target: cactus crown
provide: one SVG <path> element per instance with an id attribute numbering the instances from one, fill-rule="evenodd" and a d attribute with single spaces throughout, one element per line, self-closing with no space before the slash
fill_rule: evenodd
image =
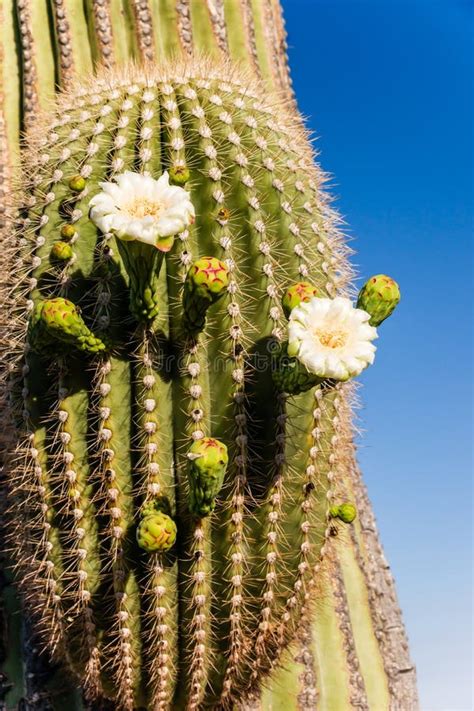
<path id="1" fill-rule="evenodd" d="M 14 248 L 23 277 L 13 285 L 11 418 L 23 433 L 12 487 L 16 526 L 13 537 L 26 593 L 49 646 L 84 682 L 90 697 L 109 696 L 122 708 L 190 708 L 218 704 L 230 709 L 241 694 L 256 689 L 296 630 L 330 540 L 330 507 L 337 495 L 339 398 L 337 388 L 325 387 L 288 397 L 275 387 L 271 372 L 272 354 L 285 337 L 286 323 L 280 301 L 291 283 L 309 281 L 321 296 L 333 296 L 348 276 L 344 252 L 304 130 L 274 95 L 262 99 L 262 88 L 229 64 L 216 66 L 194 58 L 192 68 L 174 63 L 156 70 L 132 68 L 120 76 L 106 73 L 62 95 L 50 121 L 30 138 L 29 166 L 19 207 L 19 238 Z M 197 219 L 177 237 L 167 256 L 148 245 L 124 242 L 98 229 L 89 216 L 90 202 L 101 186 L 126 170 L 158 177 L 166 172 L 190 193 Z M 220 448 L 216 461 L 201 451 L 202 442 L 212 437 Z M 202 259 L 218 271 L 219 280 L 202 271 Z"/>

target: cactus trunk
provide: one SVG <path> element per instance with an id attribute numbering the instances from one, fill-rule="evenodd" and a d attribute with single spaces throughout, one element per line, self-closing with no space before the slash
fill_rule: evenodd
<path id="1" fill-rule="evenodd" d="M 286 326 L 280 300 L 293 282 L 309 281 L 321 297 L 343 292 L 350 276 L 345 249 L 323 189 L 324 175 L 314 163 L 291 92 L 281 11 L 277 0 L 40 0 L 4 0 L 0 10 L 3 28 L 0 121 L 2 153 L 0 195 L 10 193 L 2 219 L 1 269 L 14 275 L 5 288 L 1 334 L 6 386 L 1 397 L 13 423 L 1 433 L 10 455 L 5 464 L 13 516 L 5 516 L 23 596 L 25 620 L 22 633 L 14 614 L 10 581 L 5 598 L 10 648 L 4 653 L 5 709 L 15 709 L 22 695 L 32 709 L 34 691 L 58 709 L 112 701 L 113 708 L 184 709 L 251 707 L 265 709 L 416 709 L 415 679 L 390 573 L 380 548 L 372 513 L 355 461 L 351 424 L 352 385 L 320 386 L 289 397 L 273 384 L 269 364 Z M 166 255 L 154 254 L 149 275 L 139 263 L 154 249 L 101 232 L 89 219 L 89 202 L 103 183 L 128 170 L 157 176 L 166 170 L 178 185 L 182 166 L 197 217 Z M 206 266 L 226 270 L 223 293 L 211 298 L 198 279 L 204 258 Z M 200 444 L 208 439 L 226 444 L 226 467 L 207 460 Z M 345 501 L 355 502 L 359 517 L 349 526 L 330 511 Z M 48 647 L 44 674 L 31 647 Z M 20 149 L 21 131 L 29 131 L 29 150 Z M 67 92 L 52 109 L 51 100 L 58 87 Z M 23 172 L 22 196 L 14 188 Z M 65 662 L 70 679 L 56 671 Z M 73 690 L 82 685 L 85 702 Z M 56 337 L 66 322 L 67 336 Z"/>

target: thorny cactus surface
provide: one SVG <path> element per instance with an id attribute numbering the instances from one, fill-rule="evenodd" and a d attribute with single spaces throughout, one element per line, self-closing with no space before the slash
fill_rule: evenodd
<path id="1" fill-rule="evenodd" d="M 286 348 L 287 317 L 300 301 L 340 293 L 349 274 L 334 219 L 321 190 L 323 175 L 314 167 L 294 108 L 290 119 L 271 93 L 264 103 L 257 100 L 266 92 L 240 69 L 193 60 L 184 67 L 163 65 L 164 58 L 197 48 L 241 60 L 267 84 L 291 98 L 278 3 L 272 0 L 174 0 L 119 2 L 54 2 L 50 17 L 44 2 L 3 2 L 6 38 L 2 103 L 11 157 L 16 151 L 18 96 L 9 41 L 10 14 L 18 17 L 22 56 L 24 125 L 40 125 L 23 160 L 27 177 L 18 233 L 24 242 L 18 254 L 8 225 L 2 259 L 13 273 L 8 301 L 14 306 L 3 318 L 5 354 L 14 376 L 13 402 L 16 426 L 29 428 L 10 480 L 25 600 L 51 650 L 85 682 L 87 694 L 116 697 L 115 707 L 229 706 L 247 694 L 256 705 L 261 675 L 271 669 L 296 629 L 300 651 L 289 653 L 260 698 L 261 708 L 416 709 L 412 667 L 406 666 L 405 638 L 368 505 L 354 462 L 347 389 L 295 380 L 294 394 L 312 384 L 313 390 L 288 397 L 280 392 L 291 380 L 271 378 L 271 365 Z M 101 180 L 113 181 L 127 169 L 159 177 L 167 168 L 172 182 L 189 190 L 196 207 L 196 223 L 158 267 L 133 275 L 137 255 L 88 220 L 89 203 Z M 140 57 L 158 62 L 159 70 L 103 77 L 82 94 L 78 85 L 60 103 L 55 128 L 41 111 L 56 81 L 70 88 L 76 74 L 90 74 L 94 60 L 116 66 Z M 202 278 L 198 257 L 224 264 L 228 281 L 222 294 Z M 207 439 L 228 447 L 229 464 L 193 459 L 194 449 Z M 8 685 L 23 674 L 7 652 L 7 706 L 21 694 Z M 79 707 L 60 682 L 50 698 L 55 708 Z M 390 312 L 373 290 L 359 296 L 379 308 L 378 323 Z M 16 621 L 8 632 L 16 652 L 20 636 Z M 27 688 L 37 673 L 27 657 Z M 50 37 L 43 30 L 49 20 L 55 27 Z M 44 707 L 30 696 L 27 707 Z"/>
<path id="2" fill-rule="evenodd" d="M 329 218 L 303 132 L 274 100 L 261 102 L 257 88 L 232 70 L 194 62 L 193 67 L 166 67 L 156 72 L 131 71 L 124 78 L 106 75 L 63 96 L 53 120 L 33 137 L 25 192 L 18 267 L 23 274 L 15 302 L 12 336 L 26 355 L 18 354 L 13 408 L 27 429 L 17 457 L 15 510 L 16 540 L 23 587 L 52 650 L 67 660 L 84 683 L 89 697 L 112 696 L 120 708 L 193 708 L 220 703 L 229 709 L 241 694 L 256 688 L 293 635 L 331 534 L 329 508 L 337 497 L 335 477 L 337 443 L 331 426 L 338 407 L 337 388 L 328 386 L 290 397 L 272 384 L 272 352 L 285 337 L 286 323 L 280 303 L 285 287 L 303 277 L 312 280 L 321 296 L 333 296 L 342 246 L 328 236 L 325 224 Z M 115 238 L 98 216 L 101 185 L 117 176 L 160 175 L 183 164 L 189 169 L 188 192 L 197 215 L 166 256 L 154 246 Z M 65 225 L 74 226 L 67 259 L 58 261 L 55 245 L 64 241 Z M 165 500 L 168 511 L 143 512 L 158 496 Z M 135 218 L 151 207 L 147 197 L 143 207 L 127 206 Z M 116 186 L 114 194 L 122 222 L 124 211 Z"/>

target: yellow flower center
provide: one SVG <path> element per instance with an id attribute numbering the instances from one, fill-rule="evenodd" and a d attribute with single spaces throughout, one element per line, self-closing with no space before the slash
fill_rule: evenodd
<path id="1" fill-rule="evenodd" d="M 346 344 L 348 336 L 347 332 L 341 331 L 332 331 L 320 329 L 316 329 L 315 332 L 316 337 L 317 337 L 322 345 L 333 349 L 340 348 Z"/>
<path id="2" fill-rule="evenodd" d="M 161 203 L 145 198 L 137 198 L 125 206 L 124 210 L 130 217 L 141 218 L 149 216 L 154 217 L 158 217 L 163 209 L 163 205 Z"/>

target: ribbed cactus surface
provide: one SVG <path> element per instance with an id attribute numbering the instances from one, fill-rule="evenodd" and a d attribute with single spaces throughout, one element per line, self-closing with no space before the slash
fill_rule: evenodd
<path id="1" fill-rule="evenodd" d="M 320 168 L 311 167 L 302 137 L 286 60 L 286 39 L 279 0 L 0 0 L 0 268 L 10 279 L 2 278 L 0 405 L 3 417 L 1 485 L 7 478 L 11 496 L 11 518 L 4 517 L 5 498 L 0 496 L 0 523 L 6 532 L 17 530 L 15 545 L 2 550 L 12 562 L 20 558 L 17 580 L 23 579 L 23 602 L 12 588 L 9 572 L 0 582 L 0 709 L 79 711 L 130 705 L 131 696 L 150 707 L 196 706 L 196 693 L 202 693 L 202 706 L 218 706 L 225 683 L 242 706 L 261 711 L 416 710 L 416 686 L 392 579 L 355 461 L 350 408 L 352 387 L 324 393 L 315 407 L 307 394 L 286 403 L 264 374 L 270 349 L 273 362 L 281 365 L 280 388 L 292 386 L 295 392 L 320 380 L 307 377 L 293 357 L 284 366 L 288 319 L 299 301 L 337 293 L 348 275 L 335 220 L 325 205 Z M 130 173 L 170 179 L 191 192 L 198 218 L 184 241 L 189 245 L 206 233 L 210 248 L 187 249 L 180 239 L 165 258 L 147 245 L 121 242 L 85 220 L 104 179 L 110 187 Z M 175 81 L 202 79 L 232 85 L 232 92 L 216 90 L 238 129 L 260 200 L 271 253 L 246 248 L 258 244 L 242 216 L 254 214 L 220 119 L 205 117 L 211 138 L 186 131 L 183 162 L 170 141 L 181 136 L 164 122 L 171 116 L 158 85 L 171 84 L 182 128 L 199 126 Z M 244 115 L 255 113 L 254 98 L 244 88 L 262 97 L 289 144 L 299 144 L 309 168 L 286 165 L 292 156 L 276 147 L 275 133 L 264 150 L 249 139 L 254 130 Z M 316 537 L 327 523 L 330 536 L 324 543 L 316 587 L 294 577 L 303 546 L 299 526 L 280 521 L 314 503 L 322 513 L 309 531 L 312 563 L 320 553 Z M 295 641 L 266 680 L 263 694 L 255 682 L 284 641 L 280 627 L 275 646 L 274 620 L 285 615 L 293 581 L 304 585 L 291 612 L 291 626 L 302 617 Z M 293 435 L 295 451 L 303 440 L 291 404 L 303 403 L 319 419 L 311 431 L 324 433 L 317 445 L 321 453 L 307 466 L 292 458 L 287 434 Z M 357 306 L 370 311 L 374 327 L 390 313 L 398 287 L 382 274 L 367 283 Z M 196 426 L 188 397 L 181 402 L 180 374 L 193 362 L 186 354 L 197 338 L 203 405 L 194 408 L 203 438 L 188 436 Z M 204 230 L 198 196 L 215 147 L 224 201 Z M 203 601 L 195 584 L 209 569 L 211 603 L 206 599 L 203 663 L 194 661 L 193 674 L 202 691 L 192 694 L 187 665 L 200 655 L 190 600 Z M 162 68 L 147 72 L 155 90 L 153 122 L 147 120 L 140 97 L 124 96 L 141 77 L 122 72 L 130 60 L 152 62 Z M 216 339 L 232 315 L 232 325 L 240 326 L 236 349 L 244 362 L 243 403 L 228 404 L 231 344 L 228 332 L 220 344 Z M 191 569 L 190 532 L 200 516 L 213 533 L 202 568 Z M 100 98 L 92 108 L 77 80 L 113 66 L 116 78 L 102 79 L 85 91 Z M 320 234 L 309 233 L 305 201 L 296 181 L 305 172 L 305 192 L 316 201 L 315 221 Z M 89 698 L 98 691 L 120 699 L 106 705 L 82 703 L 79 682 L 87 678 Z M 241 506 L 243 542 L 224 536 L 238 521 L 231 506 Z M 325 476 L 332 481 L 326 521 L 321 490 L 314 491 Z M 172 454 L 178 507 L 165 480 Z M 283 296 L 281 320 L 270 329 L 270 308 Z M 280 483 L 286 502 L 280 511 L 277 462 L 286 453 Z M 233 594 L 242 555 L 242 605 Z M 232 649 L 243 668 L 222 672 Z M 72 90 L 55 110 L 50 99 L 60 89 Z M 270 306 L 271 267 L 275 264 L 277 296 Z M 198 105 L 206 109 L 206 85 L 195 87 Z M 174 585 L 182 608 L 171 610 L 169 594 Z M 340 519 L 357 503 L 357 517 L 351 525 Z M 201 63 L 200 51 L 221 67 L 217 72 Z M 275 177 L 262 165 L 265 153 L 275 162 Z M 286 102 L 291 118 L 272 97 L 275 89 Z M 15 176 L 24 175 L 21 200 L 14 188 Z M 229 235 L 232 243 L 211 249 L 217 237 Z M 306 451 L 316 453 L 306 421 Z M 176 633 L 178 655 L 163 635 Z M 35 630 L 51 641 L 45 654 Z M 280 348 L 277 334 L 263 341 L 273 327 L 284 336 Z M 61 675 L 61 667 L 76 668 L 76 677 Z M 193 252 L 178 270 L 180 251 Z M 289 233 L 298 252 L 288 258 Z M 19 137 L 32 128 L 28 149 Z M 232 102 L 243 91 L 244 111 Z M 265 555 L 274 553 L 275 578 Z M 239 61 L 237 68 L 225 64 L 224 56 Z M 304 494 L 295 489 L 304 474 Z M 21 205 L 15 238 L 13 220 Z M 97 116 L 103 110 L 114 114 L 108 119 Z M 10 392 L 3 386 L 10 370 Z"/>
<path id="2" fill-rule="evenodd" d="M 226 709 L 259 685 L 293 635 L 317 583 L 317 574 L 335 526 L 329 510 L 337 504 L 337 438 L 334 433 L 339 403 L 337 387 L 321 387 L 289 397 L 272 383 L 272 356 L 287 332 L 281 300 L 291 283 L 309 280 L 321 296 L 334 296 L 343 247 L 327 233 L 333 217 L 323 198 L 304 132 L 274 96 L 262 97 L 257 85 L 229 66 L 194 60 L 193 65 L 166 65 L 157 70 L 129 70 L 119 77 L 109 73 L 66 93 L 30 137 L 28 167 L 18 221 L 19 242 L 11 337 L 14 342 L 12 408 L 22 434 L 14 477 L 15 544 L 24 591 L 51 650 L 64 659 L 84 683 L 89 697 L 111 696 L 119 708 L 199 708 L 220 704 Z M 128 244 L 97 228 L 88 211 L 102 185 L 127 171 L 158 178 L 166 173 L 180 182 L 184 167 L 196 220 L 179 234 L 167 255 L 145 244 L 140 255 L 124 252 Z M 152 296 L 152 308 L 137 307 L 136 285 Z"/>

